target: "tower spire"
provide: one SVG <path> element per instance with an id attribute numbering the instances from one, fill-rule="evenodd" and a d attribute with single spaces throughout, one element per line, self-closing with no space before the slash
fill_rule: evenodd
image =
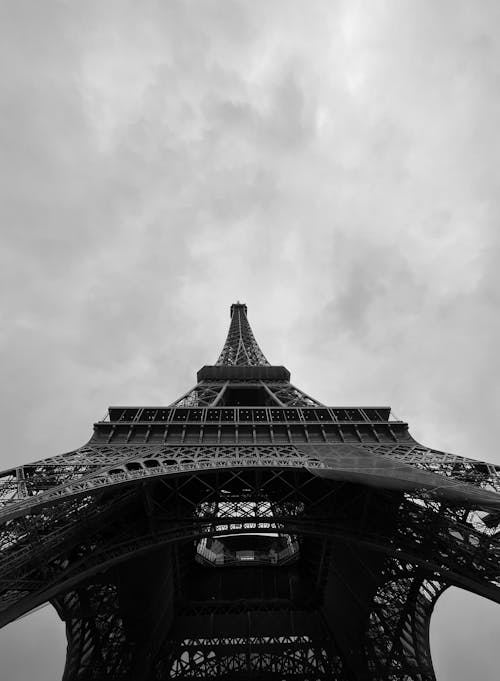
<path id="1" fill-rule="evenodd" d="M 231 305 L 231 321 L 226 341 L 218 359 L 215 365 L 238 366 L 269 366 L 269 363 L 256 341 L 247 318 L 247 306 L 238 301 Z"/>

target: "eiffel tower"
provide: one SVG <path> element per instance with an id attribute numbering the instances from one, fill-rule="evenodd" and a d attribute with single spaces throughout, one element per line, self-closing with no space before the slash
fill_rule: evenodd
<path id="1" fill-rule="evenodd" d="M 301 681 L 433 681 L 434 676 L 429 647 L 429 621 L 436 599 L 451 584 L 500 603 L 500 480 L 500 467 L 430 449 L 411 438 L 407 424 L 392 417 L 389 407 L 328 407 L 293 386 L 285 366 L 270 365 L 253 336 L 244 303 L 232 304 L 229 334 L 217 362 L 199 369 L 196 386 L 168 407 L 110 407 L 105 419 L 96 423 L 89 443 L 71 452 L 0 473 L 1 527 L 0 622 L 3 626 L 49 600 L 65 623 L 68 646 L 63 681 L 151 681 L 201 679 Z"/>

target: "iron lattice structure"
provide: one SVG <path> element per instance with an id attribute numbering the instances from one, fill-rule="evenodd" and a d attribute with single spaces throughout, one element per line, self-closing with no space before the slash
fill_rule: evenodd
<path id="1" fill-rule="evenodd" d="M 451 584 L 500 602 L 499 534 L 500 510 L 500 467 L 426 448 L 410 437 L 407 424 L 392 418 L 389 407 L 327 407 L 292 385 L 286 367 L 270 365 L 254 339 L 243 303 L 232 304 L 229 334 L 217 363 L 200 369 L 196 386 L 169 407 L 110 407 L 106 419 L 95 424 L 90 442 L 76 450 L 1 473 L 0 482 L 2 529 L 0 620 L 2 626 L 49 600 L 66 624 L 68 649 L 63 681 L 162 681 L 166 679 L 246 679 L 368 681 L 433 681 L 434 675 L 429 650 L 429 620 L 437 597 Z"/>

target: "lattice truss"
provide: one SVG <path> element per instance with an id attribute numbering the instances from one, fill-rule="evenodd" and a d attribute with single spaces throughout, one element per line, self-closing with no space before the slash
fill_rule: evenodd
<path id="1" fill-rule="evenodd" d="M 109 487 L 125 482 L 193 471 L 232 467 L 291 467 L 351 472 L 357 467 L 349 462 L 357 451 L 371 454 L 383 460 L 393 460 L 436 475 L 436 489 L 441 476 L 447 485 L 468 490 L 476 495 L 477 491 L 500 493 L 500 467 L 421 446 L 413 441 L 404 444 L 384 445 L 344 445 L 340 444 L 314 447 L 288 445 L 264 446 L 247 445 L 205 446 L 110 445 L 91 443 L 71 452 L 0 473 L 0 518 L 9 516 L 12 512 L 19 513 L 52 500 L 75 496 L 98 488 Z M 333 458 L 338 453 L 340 464 Z"/>
<path id="2" fill-rule="evenodd" d="M 41 514 L 14 519 L 7 524 L 10 534 L 3 548 L 2 583 L 12 585 L 3 592 L 2 607 L 6 612 L 21 601 L 29 602 L 36 587 L 41 591 L 48 580 L 55 586 L 70 582 L 75 570 L 68 565 L 68 554 L 73 556 L 78 571 L 86 572 L 93 563 L 94 570 L 112 554 L 115 558 L 122 551 L 138 550 L 152 539 L 136 524 L 129 525 L 125 516 L 122 528 L 106 527 L 106 510 L 102 499 L 98 504 L 94 497 L 84 497 L 75 502 L 50 506 Z M 392 539 L 392 549 L 419 563 L 425 562 L 427 569 L 445 579 L 477 589 L 488 585 L 493 595 L 498 591 L 498 542 L 490 534 L 478 532 L 467 518 L 464 523 L 450 513 L 422 501 L 408 498 L 401 507 L 399 527 Z M 406 675 L 422 667 L 421 653 L 416 667 L 417 651 L 425 650 L 418 624 L 426 631 L 425 614 L 415 614 L 415 588 L 410 595 L 416 577 L 402 569 L 389 575 L 375 597 L 368 638 L 371 646 L 371 664 L 384 669 L 389 663 L 396 674 L 403 670 Z M 354 528 L 333 525 L 318 517 L 313 520 L 303 512 L 306 506 L 311 514 L 311 501 L 304 481 L 303 489 L 290 486 L 282 499 L 274 502 L 280 514 L 270 524 L 268 511 L 264 519 L 256 518 L 255 504 L 238 501 L 232 518 L 227 515 L 230 507 L 226 501 L 223 515 L 215 515 L 215 502 L 209 498 L 192 506 L 190 515 L 184 507 L 183 515 L 199 518 L 198 532 L 210 535 L 247 530 L 276 531 L 277 527 L 298 533 L 309 532 L 324 534 L 343 531 L 352 535 Z M 71 660 L 78 659 L 78 668 L 88 663 L 94 666 L 99 658 L 102 669 L 112 652 L 101 650 L 103 631 L 112 626 L 118 649 L 121 645 L 120 623 L 101 611 L 98 618 L 72 619 L 68 631 L 73 642 Z M 173 672 L 180 677 L 186 664 L 200 668 L 200 653 L 180 657 Z M 238 665 L 241 657 L 225 653 L 216 665 Z M 358 540 L 380 543 L 380 549 L 389 550 L 381 536 L 371 536 L 367 533 Z M 182 523 L 170 514 L 171 526 L 163 532 L 182 533 Z M 74 516 L 85 517 L 86 534 L 84 543 Z M 186 480 L 180 489 L 170 488 L 171 498 L 178 498 L 193 480 Z M 112 520 L 117 517 L 120 500 L 115 498 L 111 504 Z M 241 488 L 249 488 L 249 480 L 244 478 Z M 156 542 L 163 539 L 156 527 Z M 126 497 L 120 501 L 126 510 Z M 266 653 L 269 664 L 272 658 Z"/>
<path id="3" fill-rule="evenodd" d="M 351 423 L 352 441 L 294 444 L 291 425 L 289 444 L 202 444 L 180 445 L 102 441 L 96 436 L 86 445 L 68 453 L 3 472 L 0 477 L 0 627 L 50 600 L 67 624 L 68 652 L 64 681 L 160 681 L 164 679 L 239 678 L 363 681 L 434 681 L 429 648 L 429 621 L 436 598 L 448 585 L 456 585 L 500 603 L 500 467 L 423 447 L 406 434 L 396 435 L 386 423 L 390 437 L 385 441 L 364 439 L 361 427 Z M 293 546 L 293 563 L 264 570 L 298 570 L 289 581 L 309 580 L 303 594 L 255 595 L 250 599 L 210 598 L 190 601 L 188 586 L 198 548 L 209 538 L 243 537 L 286 537 Z M 150 586 L 150 604 L 165 599 L 162 627 L 154 623 L 141 639 L 147 620 L 138 623 L 128 595 L 126 568 L 134 561 L 165 550 L 167 584 Z M 234 305 L 228 339 L 217 363 L 235 366 L 264 366 L 268 363 L 254 340 L 243 305 Z M 322 407 L 287 381 L 251 380 L 248 387 L 261 389 L 286 417 L 286 407 Z M 354 643 L 346 644 L 334 605 L 335 581 L 342 573 L 357 616 Z M 231 381 L 202 381 L 174 405 L 212 408 L 222 402 Z M 261 629 L 242 635 L 231 632 L 231 616 L 253 617 L 263 624 L 267 612 L 289 623 L 286 631 L 275 633 Z M 335 562 L 351 553 L 362 583 L 349 582 L 352 576 Z M 177 621 L 206 626 L 206 632 L 191 636 L 178 634 Z M 322 625 L 314 635 L 299 628 L 306 614 Z M 213 630 L 213 622 L 227 622 L 225 634 Z M 227 570 L 223 567 L 198 566 L 202 570 Z"/>
<path id="4" fill-rule="evenodd" d="M 179 643 L 173 641 L 169 643 L 174 652 L 168 664 L 163 661 L 157 666 L 156 677 L 157 681 L 171 679 L 231 679 L 248 676 L 265 679 L 275 678 L 286 681 L 290 679 L 308 679 L 312 681 L 326 679 L 333 681 L 340 679 L 341 665 L 340 659 L 331 657 L 326 647 L 318 646 L 306 636 L 256 637 L 193 639 L 186 639 Z"/>
<path id="5" fill-rule="evenodd" d="M 389 532 L 385 527 L 372 527 L 353 513 L 361 501 L 349 494 L 350 501 L 339 500 L 343 483 L 319 480 L 317 476 L 292 469 L 261 470 L 244 468 L 237 470 L 229 468 L 221 479 L 221 470 L 210 472 L 197 470 L 159 479 L 164 493 L 161 504 L 150 500 L 143 487 L 140 493 L 136 485 L 119 486 L 109 498 L 94 493 L 67 498 L 7 521 L 2 536 L 0 624 L 50 598 L 60 599 L 60 610 L 65 610 L 72 652 L 70 658 L 103 670 L 114 655 L 126 656 L 101 647 L 103 639 L 112 641 L 117 650 L 124 648 L 123 629 L 111 587 L 104 592 L 111 605 L 104 610 L 79 620 L 70 587 L 81 574 L 95 574 L 105 566 L 150 547 L 190 537 L 214 536 L 245 532 L 287 532 L 295 536 L 340 537 L 361 546 L 371 546 L 389 557 L 380 586 L 374 596 L 366 644 L 372 677 L 403 679 L 433 679 L 426 640 L 428 621 L 439 584 L 455 584 L 500 601 L 499 542 L 494 527 L 489 527 L 487 511 L 477 511 L 407 494 L 398 504 L 397 521 Z M 237 664 L 239 657 L 225 652 L 217 664 Z M 147 522 L 136 511 L 137 498 L 148 509 Z M 85 596 L 87 603 L 106 600 L 102 593 Z M 179 673 L 187 658 L 180 656 L 175 674 Z M 272 665 L 273 655 L 264 658 Z M 190 666 L 196 659 L 188 656 Z"/>
<path id="6" fill-rule="evenodd" d="M 92 584 L 86 588 L 69 591 L 54 601 L 54 605 L 66 622 L 66 630 L 68 642 L 68 653 L 64 675 L 64 679 L 81 678 L 99 678 L 110 679 L 126 677 L 131 667 L 131 657 L 123 622 L 119 612 L 116 586 L 112 584 Z"/>
<path id="7" fill-rule="evenodd" d="M 269 396 L 269 404 L 279 407 L 314 407 L 323 406 L 320 402 L 311 397 L 287 381 L 253 381 L 247 380 L 244 385 L 249 388 L 263 388 Z M 201 381 L 187 393 L 169 406 L 174 407 L 214 407 L 220 405 L 226 389 L 230 385 L 229 381 Z"/>
<path id="8" fill-rule="evenodd" d="M 366 647 L 371 679 L 388 678 L 409 681 L 416 679 L 420 681 L 434 681 L 434 675 L 430 653 L 429 640 L 429 626 L 431 613 L 437 599 L 446 586 L 436 579 L 426 578 L 425 573 L 412 565 L 402 563 L 395 558 L 386 568 L 385 579 L 373 598 L 366 638 Z"/>
<path id="9" fill-rule="evenodd" d="M 264 366 L 269 364 L 258 344 L 254 336 L 247 318 L 247 310 L 246 305 L 240 304 L 235 304 L 231 306 L 231 322 L 227 338 L 216 365 L 242 366 Z"/>

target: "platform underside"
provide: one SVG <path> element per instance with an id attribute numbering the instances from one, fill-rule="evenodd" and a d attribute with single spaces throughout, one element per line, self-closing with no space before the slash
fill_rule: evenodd
<path id="1" fill-rule="evenodd" d="M 428 640 L 429 621 L 435 599 L 451 583 L 499 601 L 497 547 L 490 537 L 463 525 L 464 508 L 459 504 L 424 501 L 400 490 L 384 489 L 329 478 L 304 469 L 231 468 L 214 471 L 196 471 L 119 486 L 49 506 L 31 519 L 41 533 L 50 526 L 45 549 L 41 546 L 11 573 L 12 584 L 26 585 L 23 592 L 6 591 L 2 617 L 12 619 L 49 598 L 67 624 L 68 655 L 64 681 L 158 681 L 171 678 L 258 679 L 433 680 Z M 12 530 L 26 521 L 22 518 L 10 521 Z"/>

